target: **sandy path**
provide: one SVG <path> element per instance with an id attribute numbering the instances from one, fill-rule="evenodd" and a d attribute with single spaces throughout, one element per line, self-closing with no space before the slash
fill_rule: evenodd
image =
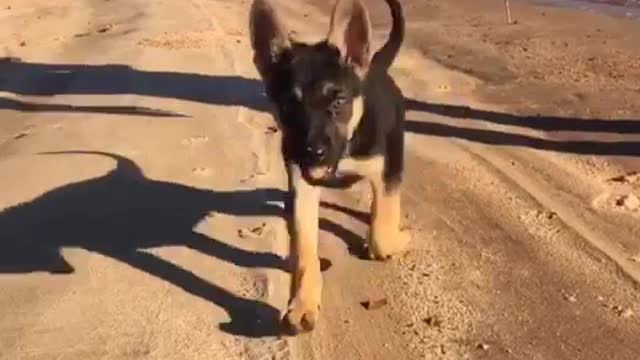
<path id="1" fill-rule="evenodd" d="M 538 131 L 432 113 L 428 104 L 455 104 L 499 111 L 474 99 L 479 79 L 441 67 L 408 45 L 392 70 L 409 98 L 416 99 L 409 116 L 405 210 L 414 241 L 405 256 L 383 265 L 354 257 L 366 229 L 367 188 L 357 186 L 350 194 L 327 192 L 323 211 L 321 255 L 330 261 L 323 301 L 323 319 L 314 333 L 296 338 L 278 338 L 274 322 L 287 300 L 286 250 L 288 241 L 282 216 L 284 175 L 271 122 L 250 59 L 246 30 L 247 1 L 215 0 L 168 2 L 115 0 L 62 1 L 54 7 L 41 0 L 28 0 L 16 5 L 0 0 L 0 32 L 7 55 L 20 57 L 22 62 L 0 64 L 0 208 L 0 309 L 0 359 L 410 359 L 635 359 L 640 352 L 638 272 L 637 212 L 615 206 L 615 199 L 637 191 L 638 178 L 630 176 L 618 182 L 604 180 L 619 174 L 613 165 L 589 158 L 495 142 L 505 136 L 518 136 L 534 144 L 554 142 Z M 278 2 L 300 37 L 323 29 L 325 8 Z M 370 0 L 379 37 L 385 35 L 386 8 Z M 368 312 L 359 302 L 386 297 L 390 305 Z M 74 150 L 118 154 L 120 159 L 101 154 L 39 154 Z M 421 6 L 408 1 L 415 17 Z"/>

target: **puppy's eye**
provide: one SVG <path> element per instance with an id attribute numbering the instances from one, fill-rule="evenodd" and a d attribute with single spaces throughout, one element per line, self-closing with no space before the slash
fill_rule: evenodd
<path id="1" fill-rule="evenodd" d="M 340 106 L 344 105 L 347 101 L 347 98 L 345 94 L 341 92 L 339 92 L 335 95 L 334 102 L 335 104 L 339 106 Z"/>
<path id="2" fill-rule="evenodd" d="M 302 90 L 299 86 L 295 86 L 292 90 L 292 94 L 294 98 L 298 100 L 302 100 L 303 96 Z"/>
<path id="3" fill-rule="evenodd" d="M 340 92 L 336 93 L 332 100 L 328 110 L 330 115 L 333 117 L 337 117 L 341 110 L 344 105 L 347 101 L 347 97 L 344 93 Z"/>

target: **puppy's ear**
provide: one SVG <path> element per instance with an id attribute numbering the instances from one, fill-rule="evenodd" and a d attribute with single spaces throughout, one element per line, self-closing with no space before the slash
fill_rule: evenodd
<path id="1" fill-rule="evenodd" d="M 360 70 L 364 70 L 368 67 L 370 60 L 371 26 L 367 10 L 360 0 L 337 0 L 331 17 L 330 28 L 327 41 L 338 48 L 346 61 L 356 66 Z"/>
<path id="2" fill-rule="evenodd" d="M 268 78 L 271 67 L 276 63 L 283 52 L 290 48 L 291 44 L 286 31 L 271 5 L 265 0 L 254 0 L 250 12 L 250 31 L 251 43 L 254 53 L 254 63 L 263 78 Z"/>

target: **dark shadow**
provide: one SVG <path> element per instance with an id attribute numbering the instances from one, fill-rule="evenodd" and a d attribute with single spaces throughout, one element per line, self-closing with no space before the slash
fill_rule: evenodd
<path id="1" fill-rule="evenodd" d="M 183 100 L 215 105 L 240 106 L 264 112 L 270 108 L 259 80 L 233 76 L 220 76 L 201 74 L 140 70 L 124 65 L 43 64 L 23 62 L 18 59 L 0 58 L 0 90 L 19 95 L 40 96 L 50 96 L 63 94 L 96 95 L 130 94 Z M 485 121 L 497 124 L 522 127 L 545 131 L 569 131 L 596 132 L 614 134 L 640 134 L 640 120 L 626 119 L 586 119 L 545 116 L 521 116 L 499 112 L 480 110 L 464 106 L 434 104 L 409 98 L 406 108 L 454 118 Z M 461 128 L 456 126 L 408 120 L 406 131 L 428 135 L 459 138 L 486 144 L 518 146 L 578 154 L 636 156 L 640 153 L 639 142 L 629 141 L 568 141 L 545 139 L 496 131 Z M 180 115 L 153 109 L 116 107 L 93 108 L 85 106 L 79 107 L 63 105 L 46 105 L 42 110 L 49 111 L 92 112 L 157 116 L 169 116 Z M 38 111 L 38 105 L 21 104 L 4 100 L 0 106 L 21 111 Z"/>
<path id="2" fill-rule="evenodd" d="M 358 210 L 353 209 L 337 204 L 324 201 L 321 201 L 321 206 L 327 209 L 336 211 L 341 212 L 350 216 L 365 224 L 369 224 L 371 220 L 371 216 L 370 213 Z"/>
<path id="3" fill-rule="evenodd" d="M 0 273 L 21 273 L 44 271 L 56 274 L 72 273 L 75 269 L 61 256 L 60 249 L 69 247 L 85 249 L 119 261 L 178 286 L 191 294 L 212 302 L 225 309 L 231 317 L 230 323 L 220 325 L 221 329 L 233 334 L 249 336 L 279 335 L 279 311 L 265 303 L 240 297 L 144 250 L 167 246 L 183 246 L 243 267 L 287 269 L 286 261 L 274 253 L 248 251 L 194 231 L 194 227 L 212 211 L 239 216 L 283 216 L 282 208 L 271 203 L 284 200 L 285 194 L 279 189 L 262 189 L 222 192 L 195 188 L 175 183 L 154 180 L 145 177 L 136 164 L 125 158 L 106 153 L 75 152 L 81 154 L 109 156 L 117 161 L 117 168 L 102 176 L 69 184 L 52 190 L 28 202 L 3 210 L 0 214 Z"/>
<path id="4" fill-rule="evenodd" d="M 521 127 L 544 131 L 561 131 L 594 132 L 625 134 L 636 134 L 640 133 L 640 120 L 624 119 L 582 119 L 539 115 L 535 116 L 521 116 L 499 112 L 475 109 L 467 106 L 429 103 L 413 99 L 407 99 L 407 110 L 421 111 L 453 118 L 463 119 L 480 120 L 502 125 L 516 126 Z"/>
<path id="5" fill-rule="evenodd" d="M 359 259 L 367 259 L 366 246 L 366 242 L 361 236 L 339 224 L 324 218 L 319 218 L 319 226 L 321 230 L 329 232 L 333 234 L 342 241 L 344 242 L 347 247 L 349 254 Z"/>
<path id="6" fill-rule="evenodd" d="M 491 145 L 526 147 L 536 149 L 584 155 L 636 156 L 640 156 L 640 142 L 636 141 L 593 141 L 589 140 L 579 141 L 559 141 L 516 134 L 507 133 L 491 130 L 464 128 L 437 123 L 411 120 L 407 120 L 405 126 L 406 130 L 413 133 L 444 137 L 456 138 Z"/>
<path id="7" fill-rule="evenodd" d="M 484 144 L 492 145 L 526 147 L 535 149 L 583 155 L 628 156 L 640 156 L 640 142 L 634 141 L 557 140 L 492 130 L 472 128 L 465 128 L 439 123 L 425 121 L 407 120 L 405 126 L 406 131 L 414 133 L 435 136 L 456 138 Z M 497 112 L 474 109 L 466 106 L 439 104 L 433 104 L 413 99 L 407 99 L 407 110 L 425 111 L 429 113 L 453 118 L 484 121 L 496 124 L 524 127 L 541 131 L 548 131 L 597 132 L 613 134 L 640 134 L 640 120 L 626 119 L 584 119 L 542 116 L 520 116 Z"/>
<path id="8" fill-rule="evenodd" d="M 50 112 L 54 113 L 61 112 L 76 112 L 89 113 L 108 114 L 131 115 L 135 115 L 155 117 L 188 117 L 185 115 L 167 111 L 134 106 L 83 106 L 63 104 L 42 104 L 22 101 L 0 97 L 0 110 L 12 110 L 30 113 L 35 113 Z"/>
<path id="9" fill-rule="evenodd" d="M 126 65 L 47 64 L 23 62 L 18 59 L 0 58 L 0 90 L 19 95 L 34 96 L 50 96 L 66 94 L 87 95 L 104 95 L 127 94 L 184 100 L 207 104 L 248 107 L 260 111 L 268 111 L 268 102 L 263 94 L 261 81 L 235 76 L 218 76 L 202 74 L 138 70 Z M 122 114 L 121 108 L 115 114 Z M 78 109 L 69 111 L 82 111 Z"/>

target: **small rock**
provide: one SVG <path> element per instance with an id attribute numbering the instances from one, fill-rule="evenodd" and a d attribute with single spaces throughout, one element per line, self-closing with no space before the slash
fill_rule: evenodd
<path id="1" fill-rule="evenodd" d="M 242 238 L 253 238 L 258 237 L 262 235 L 266 227 L 266 223 L 263 223 L 258 226 L 254 227 L 250 229 L 239 229 L 238 232 L 238 236 Z"/>
<path id="2" fill-rule="evenodd" d="M 422 321 L 428 325 L 434 327 L 441 327 L 442 323 L 442 321 L 439 317 L 435 316 L 429 316 Z"/>
<path id="3" fill-rule="evenodd" d="M 112 30 L 114 26 L 112 24 L 108 24 L 102 27 L 97 30 L 98 33 L 104 33 L 109 31 Z"/>
<path id="4" fill-rule="evenodd" d="M 569 302 L 573 303 L 577 302 L 577 299 L 576 294 L 564 294 L 564 298 Z"/>
<path id="5" fill-rule="evenodd" d="M 616 200 L 616 205 L 620 207 L 624 207 L 626 209 L 630 211 L 634 211 L 640 208 L 640 199 L 633 194 L 627 194 L 629 195 L 624 195 L 620 197 Z"/>
<path id="6" fill-rule="evenodd" d="M 631 308 L 627 308 L 625 309 L 619 313 L 619 316 L 623 318 L 629 318 L 633 316 L 634 314 L 633 310 Z"/>
<path id="7" fill-rule="evenodd" d="M 20 42 L 19 45 L 21 47 L 25 47 L 27 45 L 26 40 L 25 42 L 24 40 Z"/>
<path id="8" fill-rule="evenodd" d="M 387 299 L 385 298 L 380 298 L 382 299 L 373 300 L 369 300 L 361 302 L 361 304 L 365 309 L 370 310 L 375 310 L 383 307 L 387 305 L 388 303 Z"/>
<path id="9" fill-rule="evenodd" d="M 482 342 L 477 344 L 477 348 L 483 350 L 483 351 L 487 351 L 490 347 L 491 346 L 485 343 Z"/>
<path id="10" fill-rule="evenodd" d="M 28 136 L 29 134 L 29 132 L 22 132 L 20 133 L 19 133 L 13 136 L 13 139 L 16 140 L 21 139 Z"/>

